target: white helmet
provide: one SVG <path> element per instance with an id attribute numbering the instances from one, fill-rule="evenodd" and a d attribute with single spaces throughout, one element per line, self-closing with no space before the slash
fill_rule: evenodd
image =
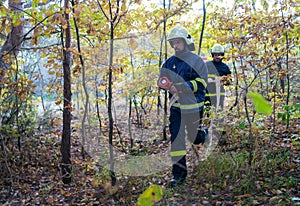
<path id="1" fill-rule="evenodd" d="M 167 38 L 168 41 L 175 39 L 180 38 L 184 39 L 187 45 L 189 50 L 194 51 L 195 49 L 194 43 L 193 39 L 189 33 L 186 28 L 183 27 L 178 25 L 179 26 L 175 26 L 170 32 Z"/>
<path id="2" fill-rule="evenodd" d="M 223 46 L 219 44 L 215 44 L 212 48 L 211 50 L 211 54 L 218 53 L 222 53 L 224 56 L 225 50 Z"/>

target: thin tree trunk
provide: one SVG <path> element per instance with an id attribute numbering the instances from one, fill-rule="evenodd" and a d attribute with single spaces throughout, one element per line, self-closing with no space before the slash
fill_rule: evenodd
<path id="1" fill-rule="evenodd" d="M 252 123 L 250 119 L 247 102 L 247 97 L 248 89 L 245 90 L 244 100 L 244 104 L 245 108 L 246 116 L 249 126 L 249 138 L 248 151 L 249 157 L 248 157 L 249 175 L 249 182 L 253 182 L 253 171 L 252 166 L 253 156 L 255 140 L 253 136 L 252 125 Z M 253 188 L 252 184 L 250 184 L 250 192 L 252 192 Z"/>
<path id="2" fill-rule="evenodd" d="M 110 35 L 110 50 L 109 63 L 109 67 L 108 78 L 109 76 L 108 83 L 108 106 L 109 126 L 109 141 L 110 161 L 110 174 L 112 182 L 111 186 L 112 185 L 113 187 L 116 183 L 116 179 L 114 171 L 114 157 L 113 138 L 113 127 L 114 121 L 113 123 L 112 106 L 112 83 L 113 85 L 112 78 L 113 62 L 113 58 L 114 34 L 114 26 L 113 22 L 111 22 Z"/>
<path id="3" fill-rule="evenodd" d="M 289 35 L 287 31 L 284 36 L 285 36 L 286 54 L 286 71 L 289 71 L 289 37 L 288 37 Z M 287 80 L 287 89 L 286 93 L 287 93 L 286 101 L 286 105 L 289 105 L 290 93 L 290 77 L 288 72 L 286 76 Z M 285 22 L 284 16 L 283 3 L 280 4 L 281 8 L 281 12 L 282 22 Z M 287 115 L 287 123 L 286 128 L 288 131 L 289 125 L 289 115 Z M 285 25 L 284 27 L 286 27 Z"/>
<path id="4" fill-rule="evenodd" d="M 44 79 L 43 75 L 41 71 L 41 69 L 39 66 L 38 68 L 40 83 L 39 83 L 41 87 L 40 98 L 41 96 L 41 102 L 43 110 L 44 115 L 46 111 L 44 98 L 43 96 L 44 92 L 43 94 L 44 83 Z"/>
<path id="5" fill-rule="evenodd" d="M 158 95 L 157 98 L 157 116 L 160 116 L 160 107 L 162 107 L 162 105 L 160 95 Z M 158 65 L 159 67 L 160 68 L 162 64 L 162 48 L 163 40 L 161 40 L 160 45 L 159 61 Z M 157 86 L 158 94 L 160 93 L 160 88 L 158 87 Z"/>
<path id="6" fill-rule="evenodd" d="M 100 112 L 99 101 L 100 96 L 99 95 L 99 91 L 97 85 L 97 83 L 95 88 L 96 96 L 96 100 L 97 98 L 96 104 L 96 108 L 97 116 L 99 123 L 99 132 L 101 136 L 102 133 L 102 125 Z M 96 78 L 95 82 L 97 80 Z M 98 139 L 99 141 L 99 138 Z"/>
<path id="7" fill-rule="evenodd" d="M 199 42 L 198 54 L 199 56 L 201 52 L 202 42 L 204 32 L 206 17 L 206 13 L 205 0 L 203 0 L 203 18 L 201 32 Z"/>
<path id="8" fill-rule="evenodd" d="M 81 51 L 80 37 L 79 30 L 77 24 L 77 22 L 75 18 L 73 18 L 74 22 L 75 29 L 76 33 L 77 47 L 79 54 L 80 61 L 82 69 L 82 85 L 84 90 L 85 98 L 84 108 L 84 112 L 81 124 L 82 128 L 82 147 L 81 154 L 84 160 L 85 156 L 85 149 L 84 149 L 86 142 L 85 142 L 86 140 L 85 123 L 88 112 L 89 100 L 89 95 L 87 90 L 86 81 L 85 66 L 83 57 Z M 74 0 L 72 0 L 73 11 L 75 14 L 75 4 Z M 89 148 L 86 150 L 89 151 Z"/>
<path id="9" fill-rule="evenodd" d="M 239 101 L 238 102 L 239 97 L 238 94 L 239 96 L 238 91 L 238 87 L 239 83 L 238 74 L 235 62 L 233 62 L 234 73 L 235 79 L 235 90 L 234 88 L 235 94 L 235 100 L 234 104 L 230 107 L 229 111 L 230 111 L 235 107 L 238 105 Z"/>
<path id="10" fill-rule="evenodd" d="M 109 140 L 110 162 L 110 175 L 112 183 L 110 184 L 115 187 L 117 181 L 114 170 L 114 158 L 113 137 L 113 128 L 114 124 L 112 112 L 112 87 L 113 81 L 112 83 L 113 69 L 113 58 L 114 34 L 114 30 L 117 25 L 120 21 L 121 17 L 123 17 L 127 11 L 121 15 L 120 14 L 120 7 L 121 9 L 120 3 L 123 1 L 117 0 L 114 4 L 116 7 L 115 11 L 113 11 L 113 7 L 111 1 L 108 1 L 109 9 L 109 14 L 108 16 L 101 5 L 99 0 L 97 0 L 97 3 L 101 11 L 106 18 L 107 20 L 110 24 L 110 46 L 109 61 L 108 82 L 108 106 L 109 128 Z"/>
<path id="11" fill-rule="evenodd" d="M 286 31 L 285 35 L 286 43 L 286 71 L 289 71 L 289 43 L 288 34 Z M 287 90 L 286 105 L 289 105 L 290 93 L 290 78 L 289 73 L 286 74 L 287 84 Z M 286 128 L 288 132 L 290 116 L 288 114 L 287 116 L 287 121 Z M 284 82 L 283 84 L 283 90 L 284 88 Z"/>
<path id="12" fill-rule="evenodd" d="M 71 77 L 70 73 L 71 55 L 70 49 L 71 43 L 71 35 L 70 28 L 69 13 L 65 11 L 64 15 L 67 23 L 67 27 L 65 30 L 65 45 L 63 51 L 63 63 L 64 85 L 64 91 L 63 123 L 63 127 L 61 147 L 62 159 L 62 167 L 61 165 L 63 182 L 66 184 L 70 183 L 72 179 L 72 175 L 71 160 L 70 161 L 71 153 L 70 154 L 71 146 Z M 65 0 L 64 5 L 65 9 L 69 8 L 68 0 Z"/>
<path id="13" fill-rule="evenodd" d="M 165 89 L 164 92 L 164 117 L 163 126 L 164 124 L 163 131 L 163 140 L 167 140 L 167 117 L 168 103 L 167 105 L 168 99 L 168 95 L 167 95 L 168 93 Z M 166 20 L 164 20 L 163 29 L 163 34 L 165 35 L 163 35 L 165 42 L 164 40 L 165 44 L 165 53 L 164 58 L 166 61 L 167 57 L 167 43 L 166 26 L 166 22 L 167 24 Z M 163 4 L 165 9 L 166 5 L 165 0 L 164 0 Z M 170 10 L 170 6 L 171 0 L 169 2 L 169 8 Z"/>
<path id="14" fill-rule="evenodd" d="M 129 106 L 128 121 L 128 126 L 130 141 L 130 152 L 133 151 L 133 137 L 131 125 L 132 109 L 132 99 L 130 94 L 129 96 Z"/>

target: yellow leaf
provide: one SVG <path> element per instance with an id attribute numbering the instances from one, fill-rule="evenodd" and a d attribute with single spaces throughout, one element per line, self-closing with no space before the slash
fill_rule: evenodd
<path id="1" fill-rule="evenodd" d="M 227 184 L 227 183 L 226 179 L 223 183 L 223 188 L 226 188 Z"/>
<path id="2" fill-rule="evenodd" d="M 145 206 L 152 206 L 154 203 L 159 201 L 162 197 L 162 190 L 161 186 L 153 184 L 140 195 L 138 199 L 138 205 Z"/>
<path id="3" fill-rule="evenodd" d="M 8 26 L 6 26 L 5 29 L 7 33 L 10 33 L 11 32 L 11 28 Z"/>
<path id="4" fill-rule="evenodd" d="M 92 186 L 95 187 L 99 186 L 99 184 L 100 184 L 98 180 L 93 179 L 91 183 Z"/>
<path id="5" fill-rule="evenodd" d="M 50 16 L 52 13 L 53 12 L 47 11 L 45 13 L 46 16 Z"/>
<path id="6" fill-rule="evenodd" d="M 69 27 L 67 26 L 69 25 L 66 24 L 62 25 L 63 30 L 64 29 L 67 29 Z"/>
<path id="7" fill-rule="evenodd" d="M 22 21 L 19 19 L 15 21 L 13 21 L 14 26 L 16 27 L 20 25 L 21 25 Z"/>
<path id="8" fill-rule="evenodd" d="M 31 45 L 36 45 L 37 43 L 37 38 L 35 37 L 33 37 L 30 42 Z"/>
<path id="9" fill-rule="evenodd" d="M 66 14 L 69 14 L 71 10 L 68 8 L 66 8 L 65 11 Z"/>
<path id="10" fill-rule="evenodd" d="M 56 76 L 59 77 L 61 77 L 61 75 L 62 77 L 61 72 L 56 72 Z"/>
<path id="11" fill-rule="evenodd" d="M 65 197 L 69 197 L 73 194 L 69 193 L 65 193 L 64 195 Z"/>
<path id="12" fill-rule="evenodd" d="M 50 125 L 54 127 L 62 124 L 62 120 L 58 118 L 56 119 L 52 119 L 50 124 L 52 124 Z"/>
<path id="13" fill-rule="evenodd" d="M 9 9 L 5 6 L 1 6 L 0 9 L 0 13 L 4 14 L 3 15 L 3 17 L 5 13 L 6 15 L 9 11 Z"/>
<path id="14" fill-rule="evenodd" d="M 130 38 L 129 43 L 129 47 L 133 50 L 135 50 L 138 46 L 138 44 L 136 40 L 132 38 Z"/>

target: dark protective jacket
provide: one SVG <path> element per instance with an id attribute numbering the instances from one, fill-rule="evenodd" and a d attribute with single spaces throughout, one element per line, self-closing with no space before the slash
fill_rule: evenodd
<path id="1" fill-rule="evenodd" d="M 205 99 L 207 80 L 207 68 L 203 60 L 198 56 L 190 51 L 186 51 L 186 52 L 172 56 L 168 59 L 166 61 L 162 66 L 160 77 L 164 76 L 168 77 L 173 84 L 178 89 L 182 91 L 179 95 L 179 99 L 170 107 L 176 110 L 181 111 L 181 113 L 191 113 L 197 111 L 202 111 Z M 172 98 L 173 94 L 169 92 L 170 93 L 169 97 Z"/>
<path id="2" fill-rule="evenodd" d="M 207 67 L 208 71 L 208 76 L 207 95 L 206 93 L 207 99 L 206 97 L 207 101 L 208 101 L 215 106 L 216 102 L 216 95 L 217 97 L 216 91 L 216 87 L 217 85 L 215 81 L 216 79 L 222 76 L 226 76 L 231 74 L 231 72 L 229 68 L 225 63 L 221 62 L 217 62 L 213 60 L 214 61 L 210 61 L 206 62 Z M 220 93 L 221 99 L 220 103 L 223 108 L 223 104 L 225 95 L 225 90 L 223 85 L 226 85 L 226 82 L 222 82 L 221 80 L 220 89 Z M 230 80 L 226 81 L 229 82 Z"/>

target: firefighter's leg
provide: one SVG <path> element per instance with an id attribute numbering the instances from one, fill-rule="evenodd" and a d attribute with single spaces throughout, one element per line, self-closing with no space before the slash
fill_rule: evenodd
<path id="1" fill-rule="evenodd" d="M 196 112 L 185 116 L 185 119 L 187 123 L 186 125 L 187 129 L 187 135 L 190 142 L 197 145 L 199 144 L 203 144 L 205 141 L 207 133 L 208 133 L 207 128 L 202 125 L 203 110 L 200 111 L 202 112 Z"/>
<path id="2" fill-rule="evenodd" d="M 172 170 L 173 178 L 177 180 L 181 180 L 186 178 L 187 174 L 186 159 L 185 135 L 185 129 L 184 122 L 182 121 L 180 112 L 172 110 L 171 109 L 170 116 L 170 125 L 169 125 L 171 136 L 171 151 L 172 165 Z"/>
<path id="3" fill-rule="evenodd" d="M 215 110 L 217 106 L 217 101 L 216 94 L 209 94 L 211 95 L 210 98 L 211 108 L 212 106 Z"/>
<path id="4" fill-rule="evenodd" d="M 218 119 L 219 125 L 218 124 L 219 132 L 219 140 L 218 144 L 221 145 L 221 146 L 226 144 L 227 134 L 226 136 L 225 123 L 225 117 L 222 117 Z M 224 92 L 221 93 L 220 100 L 220 104 L 221 110 L 219 111 L 224 111 L 224 105 L 225 95 L 225 91 L 221 90 Z"/>
<path id="5" fill-rule="evenodd" d="M 205 97 L 204 107 L 205 113 L 205 118 L 209 118 L 210 116 L 211 104 L 212 106 L 211 101 L 208 93 Z"/>
<path id="6" fill-rule="evenodd" d="M 225 93 L 221 93 L 220 98 L 220 108 L 222 112 L 224 108 L 224 107 Z"/>

